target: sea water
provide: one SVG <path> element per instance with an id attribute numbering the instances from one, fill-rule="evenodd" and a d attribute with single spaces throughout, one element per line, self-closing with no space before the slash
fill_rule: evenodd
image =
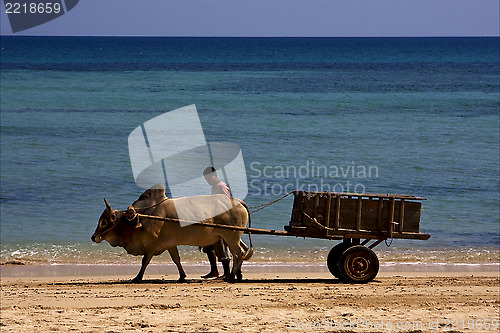
<path id="1" fill-rule="evenodd" d="M 431 235 L 430 240 L 394 240 L 389 248 L 382 244 L 375 248 L 383 266 L 439 264 L 499 266 L 499 38 L 151 38 L 105 37 L 1 37 L 1 96 L 1 262 L 68 264 L 131 264 L 138 260 L 119 248 L 111 248 L 107 243 L 95 244 L 89 241 L 104 207 L 103 196 L 116 208 L 124 209 L 144 191 L 135 184 L 129 159 L 128 136 L 132 130 L 151 118 L 187 105 L 195 104 L 208 142 L 231 142 L 239 145 L 245 162 L 249 193 L 245 199 L 250 207 L 270 202 L 294 189 L 403 194 L 424 197 L 420 230 Z M 323 263 L 334 241 L 254 235 L 254 263 Z M 252 215 L 252 227 L 281 230 L 290 221 L 292 196 Z M 196 264 L 206 258 L 193 247 L 181 247 L 182 260 Z M 154 259 L 155 263 L 170 261 L 168 254 Z"/>

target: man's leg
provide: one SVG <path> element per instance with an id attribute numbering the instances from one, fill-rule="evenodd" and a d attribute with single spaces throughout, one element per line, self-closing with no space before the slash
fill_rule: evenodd
<path id="1" fill-rule="evenodd" d="M 223 276 L 221 277 L 225 277 L 229 275 L 230 273 L 230 261 L 229 259 L 227 260 L 220 261 L 222 262 L 222 264 L 224 272 Z"/>
<path id="2" fill-rule="evenodd" d="M 214 251 L 217 257 L 222 264 L 224 271 L 224 273 L 222 277 L 227 277 L 230 273 L 230 255 L 226 244 L 221 238 L 221 240 L 213 245 L 214 249 Z"/>
<path id="3" fill-rule="evenodd" d="M 203 252 L 206 253 L 209 260 L 211 269 L 209 273 L 201 277 L 203 278 L 207 278 L 218 277 L 219 273 L 217 267 L 217 259 L 216 254 L 214 250 L 214 247 L 215 246 L 211 245 L 203 248 Z"/>

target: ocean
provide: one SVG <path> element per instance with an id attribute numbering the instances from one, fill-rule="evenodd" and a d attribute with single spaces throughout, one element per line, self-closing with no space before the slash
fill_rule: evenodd
<path id="1" fill-rule="evenodd" d="M 90 237 L 104 208 L 104 196 L 114 208 L 124 209 L 144 191 L 134 183 L 127 142 L 130 132 L 146 121 L 163 113 L 195 103 L 208 142 L 231 142 L 239 145 L 245 163 L 249 192 L 245 200 L 251 207 L 275 200 L 294 188 L 357 192 L 403 194 L 425 197 L 420 230 L 431 235 L 430 240 L 395 240 L 389 248 L 382 244 L 375 248 L 384 270 L 390 267 L 487 267 L 498 269 L 500 261 L 499 180 L 499 126 L 500 92 L 499 38 L 157 38 L 135 37 L 0 37 L 1 177 L 0 219 L 1 263 L 61 265 L 119 265 L 138 264 L 139 258 L 127 255 L 123 249 L 92 243 Z M 253 264 L 297 263 L 322 265 L 334 241 L 255 235 Z M 252 216 L 252 227 L 281 230 L 289 223 L 293 197 L 288 197 Z M 194 247 L 183 246 L 180 251 L 183 262 L 206 265 L 206 257 Z M 167 254 L 154 258 L 152 263 L 170 263 Z"/>

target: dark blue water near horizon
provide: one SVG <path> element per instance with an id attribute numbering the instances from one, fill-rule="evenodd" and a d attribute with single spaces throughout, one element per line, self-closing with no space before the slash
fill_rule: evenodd
<path id="1" fill-rule="evenodd" d="M 368 66 L 373 63 L 378 66 L 399 64 L 404 67 L 404 64 L 454 64 L 489 63 L 493 66 L 498 65 L 498 37 L 459 38 L 439 38 L 435 37 L 409 38 L 265 38 L 254 37 L 242 38 L 178 37 L 39 37 L 1 36 L 3 48 L 2 68 L 68 70 L 66 71 L 149 70 L 181 69 L 186 70 L 232 69 L 243 70 L 266 70 L 306 68 L 311 69 L 334 68 L 340 65 L 359 65 Z"/>
<path id="2" fill-rule="evenodd" d="M 425 197 L 421 229 L 433 235 L 429 241 L 395 241 L 392 247 L 382 252 L 386 261 L 430 261 L 449 260 L 457 262 L 499 262 L 499 129 L 500 87 L 499 38 L 155 38 L 113 37 L 34 37 L 0 36 L 1 192 L 0 203 L 2 260 L 91 262 L 96 256 L 112 262 L 124 260 L 119 251 L 103 244 L 90 244 L 89 238 L 104 207 L 102 199 L 105 195 L 116 208 L 124 208 L 138 197 L 141 191 L 134 183 L 128 154 L 127 139 L 131 131 L 144 122 L 165 112 L 196 103 L 207 141 L 231 141 L 241 147 L 247 171 L 249 191 L 246 201 L 253 206 L 273 200 L 294 186 L 325 186 L 337 190 L 359 190 L 375 193 L 400 193 Z M 299 252 L 303 261 L 312 260 L 307 253 L 332 246 L 326 241 L 275 238 L 257 236 L 258 260 L 289 260 Z M 255 227 L 279 229 L 290 220 L 291 201 L 284 200 L 254 216 Z M 314 175 L 314 167 L 329 169 L 374 167 L 377 172 L 369 175 L 347 174 Z M 301 168 L 309 171 L 304 176 L 279 172 Z"/>

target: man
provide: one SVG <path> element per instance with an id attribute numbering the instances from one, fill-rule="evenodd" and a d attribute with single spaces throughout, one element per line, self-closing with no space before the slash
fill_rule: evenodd
<path id="1" fill-rule="evenodd" d="M 222 277 L 228 276 L 230 272 L 229 267 L 230 261 L 230 257 L 227 246 L 222 239 L 214 244 L 203 248 L 203 252 L 207 254 L 211 268 L 210 272 L 202 277 L 203 278 L 219 277 L 219 273 L 217 267 L 217 257 L 222 264 L 224 270 L 224 274 Z M 211 194 L 225 194 L 231 197 L 231 194 L 229 186 L 218 178 L 214 167 L 211 166 L 206 168 L 203 172 L 204 177 L 206 181 L 211 187 Z"/>

